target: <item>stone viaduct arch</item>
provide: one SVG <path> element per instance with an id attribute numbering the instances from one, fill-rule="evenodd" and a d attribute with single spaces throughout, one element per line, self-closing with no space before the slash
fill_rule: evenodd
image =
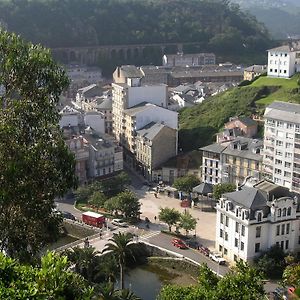
<path id="1" fill-rule="evenodd" d="M 109 59 L 115 59 L 117 58 L 125 60 L 135 58 L 144 58 L 145 53 L 149 53 L 150 49 L 158 51 L 163 55 L 168 48 L 172 48 L 177 50 L 177 52 L 182 52 L 183 46 L 189 44 L 193 44 L 197 45 L 199 43 L 168 43 L 162 44 L 159 43 L 155 44 L 145 44 L 123 45 L 111 45 L 101 46 L 81 47 L 59 48 L 55 48 L 51 49 L 54 58 L 65 63 L 75 62 L 83 64 L 96 64 L 100 56 Z"/>

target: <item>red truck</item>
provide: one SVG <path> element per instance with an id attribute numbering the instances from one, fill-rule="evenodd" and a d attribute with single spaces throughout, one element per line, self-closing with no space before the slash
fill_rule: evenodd
<path id="1" fill-rule="evenodd" d="M 94 212 L 88 211 L 83 213 L 82 214 L 82 221 L 87 224 L 93 226 L 102 228 L 104 226 L 105 222 L 105 216 L 102 215 Z"/>

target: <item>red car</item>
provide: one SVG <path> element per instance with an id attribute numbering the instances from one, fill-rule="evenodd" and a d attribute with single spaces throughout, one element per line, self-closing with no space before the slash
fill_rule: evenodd
<path id="1" fill-rule="evenodd" d="M 209 256 L 210 252 L 210 250 L 208 248 L 201 245 L 199 248 L 199 251 L 206 256 Z"/>
<path id="2" fill-rule="evenodd" d="M 188 248 L 186 244 L 180 239 L 173 239 L 172 242 L 173 245 L 178 248 L 182 249 L 186 249 Z"/>

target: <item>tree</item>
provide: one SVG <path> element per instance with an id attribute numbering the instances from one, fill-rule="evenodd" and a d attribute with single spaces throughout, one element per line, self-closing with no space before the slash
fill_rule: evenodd
<path id="1" fill-rule="evenodd" d="M 184 229 L 186 231 L 186 235 L 188 235 L 188 232 L 195 229 L 197 224 L 197 220 L 187 211 L 186 212 L 180 215 L 179 226 L 179 227 Z"/>
<path id="2" fill-rule="evenodd" d="M 19 262 L 0 253 L 0 264 L 1 268 L 0 281 L 0 299 L 60 299 L 64 300 L 71 299 L 91 299 L 94 293 L 92 288 L 87 285 L 83 277 L 69 270 L 69 263 L 66 256 L 60 256 L 52 252 L 48 252 L 41 260 L 41 267 L 34 267 L 27 265 L 20 264 Z"/>
<path id="3" fill-rule="evenodd" d="M 0 96 L 0 172 L 1 176 L 0 185 L 0 248 L 10 256 L 25 261 L 29 261 L 38 254 L 50 234 L 49 229 L 58 231 L 58 226 L 49 226 L 57 216 L 51 213 L 54 206 L 54 198 L 62 195 L 76 184 L 74 156 L 68 149 L 63 139 L 62 133 L 58 126 L 59 116 L 56 106 L 62 91 L 68 84 L 68 80 L 63 69 L 54 63 L 51 57 L 50 51 L 40 46 L 24 42 L 20 37 L 0 30 L 0 85 L 2 89 Z"/>
<path id="4" fill-rule="evenodd" d="M 105 201 L 104 206 L 105 210 L 114 215 L 118 213 L 119 207 L 119 202 L 117 197 L 113 197 Z"/>
<path id="5" fill-rule="evenodd" d="M 173 185 L 177 190 L 189 193 L 193 191 L 191 190 L 200 183 L 200 181 L 196 176 L 192 175 L 185 175 L 187 176 L 177 178 L 174 182 Z"/>
<path id="6" fill-rule="evenodd" d="M 246 263 L 240 260 L 236 264 L 235 269 L 224 276 L 218 283 L 216 289 L 216 293 L 217 299 L 231 300 L 232 299 L 241 299 L 254 300 L 265 299 L 265 294 L 262 279 L 262 274 L 255 268 L 251 267 Z"/>
<path id="7" fill-rule="evenodd" d="M 90 284 L 94 283 L 99 282 L 98 279 L 100 276 L 101 269 L 100 268 L 100 261 L 99 256 L 98 257 L 99 252 L 94 250 L 96 249 L 92 247 L 84 248 L 75 247 L 73 249 L 65 251 L 65 254 L 71 262 L 75 264 L 75 272 L 76 272 L 85 278 L 88 282 Z"/>
<path id="8" fill-rule="evenodd" d="M 286 267 L 283 273 L 282 279 L 285 286 L 293 286 L 296 288 L 300 288 L 300 263 L 292 265 Z"/>
<path id="9" fill-rule="evenodd" d="M 218 276 L 214 273 L 213 272 L 206 264 L 203 264 L 200 266 L 198 280 L 199 285 L 203 287 L 208 290 L 213 286 L 217 286 L 219 280 Z"/>
<path id="10" fill-rule="evenodd" d="M 221 184 L 214 185 L 213 188 L 213 197 L 216 199 L 220 199 L 224 193 L 232 192 L 235 191 L 236 188 L 234 184 L 228 183 L 219 183 Z"/>
<path id="11" fill-rule="evenodd" d="M 164 222 L 169 226 L 169 230 L 171 233 L 171 230 L 172 226 L 176 224 L 180 219 L 180 212 L 174 209 L 175 208 L 171 208 L 165 207 L 167 208 L 160 208 L 159 216 L 159 220 Z"/>
<path id="12" fill-rule="evenodd" d="M 88 201 L 89 204 L 95 207 L 96 207 L 97 211 L 104 206 L 106 199 L 105 195 L 103 193 L 95 191 L 91 196 Z"/>
<path id="13" fill-rule="evenodd" d="M 118 234 L 114 233 L 113 237 L 108 241 L 110 241 L 106 246 L 102 252 L 104 253 L 107 252 L 112 252 L 116 257 L 117 258 L 120 270 L 120 289 L 124 289 L 124 272 L 126 256 L 132 253 L 130 249 L 130 244 L 132 241 L 132 234 L 128 233 L 123 233 L 119 232 Z"/>
<path id="14" fill-rule="evenodd" d="M 118 210 L 127 218 L 137 218 L 140 214 L 140 208 L 141 206 L 139 200 L 132 191 L 125 191 L 120 193 L 116 196 L 116 197 L 118 205 Z"/>

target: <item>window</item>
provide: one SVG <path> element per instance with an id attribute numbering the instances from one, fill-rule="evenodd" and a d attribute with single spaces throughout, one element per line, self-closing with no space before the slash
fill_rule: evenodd
<path id="1" fill-rule="evenodd" d="M 276 150 L 276 155 L 279 156 L 283 156 L 283 155 L 282 151 Z"/>
<path id="2" fill-rule="evenodd" d="M 260 213 L 258 213 L 257 216 L 257 221 L 260 222 L 261 222 L 262 218 L 262 214 Z"/>
<path id="3" fill-rule="evenodd" d="M 282 171 L 281 169 L 275 168 L 275 174 L 281 175 Z"/>
<path id="4" fill-rule="evenodd" d="M 220 217 L 220 223 L 223 224 L 224 220 L 224 216 L 221 212 Z M 221 205 L 221 207 L 222 207 L 222 206 Z"/>
<path id="5" fill-rule="evenodd" d="M 261 236 L 261 226 L 257 226 L 259 227 L 256 227 L 256 238 L 262 237 Z"/>
<path id="6" fill-rule="evenodd" d="M 286 215 L 286 208 L 283 208 L 282 215 L 284 218 Z"/>
<path id="7" fill-rule="evenodd" d="M 228 215 L 227 217 L 226 215 L 225 226 L 227 226 L 228 228 L 229 219 Z"/>
<path id="8" fill-rule="evenodd" d="M 284 241 L 281 241 L 280 246 L 282 250 L 284 247 Z"/>
<path id="9" fill-rule="evenodd" d="M 237 207 L 236 212 L 236 217 L 240 216 L 239 215 L 239 209 Z"/>
<path id="10" fill-rule="evenodd" d="M 223 231 L 224 230 L 220 229 L 220 236 L 222 239 L 223 235 Z"/>
<path id="11" fill-rule="evenodd" d="M 241 251 L 244 251 L 244 242 L 241 242 Z"/>
<path id="12" fill-rule="evenodd" d="M 239 232 L 239 224 L 237 221 L 235 224 L 235 232 Z"/>
<path id="13" fill-rule="evenodd" d="M 293 144 L 288 142 L 286 144 L 286 148 L 289 149 L 289 148 L 293 148 Z"/>
<path id="14" fill-rule="evenodd" d="M 277 211 L 277 217 L 281 217 L 281 210 L 280 207 Z"/>
<path id="15" fill-rule="evenodd" d="M 292 158 L 292 153 L 288 152 L 286 152 L 285 155 L 286 158 Z"/>
<path id="16" fill-rule="evenodd" d="M 280 232 L 280 225 L 277 225 L 276 228 L 276 236 L 279 236 Z"/>
<path id="17" fill-rule="evenodd" d="M 270 68 L 270 72 L 273 72 L 273 70 L 274 69 Z"/>
<path id="18" fill-rule="evenodd" d="M 287 124 L 287 129 L 293 129 L 294 128 L 294 124 L 288 123 Z"/>
<path id="19" fill-rule="evenodd" d="M 228 234 L 229 233 L 225 232 L 225 240 L 228 241 Z"/>
<path id="20" fill-rule="evenodd" d="M 255 253 L 259 252 L 260 250 L 260 243 L 256 243 L 255 246 Z"/>
<path id="21" fill-rule="evenodd" d="M 219 252 L 222 252 L 223 248 L 220 244 L 219 247 Z"/>
<path id="22" fill-rule="evenodd" d="M 289 247 L 289 240 L 286 240 L 285 243 L 285 249 L 288 249 Z"/>
<path id="23" fill-rule="evenodd" d="M 277 165 L 281 164 L 280 165 L 282 164 L 282 160 L 276 159 L 275 160 L 275 164 L 279 164 Z"/>
<path id="24" fill-rule="evenodd" d="M 224 255 L 227 255 L 228 252 L 226 248 L 224 248 Z"/>
<path id="25" fill-rule="evenodd" d="M 290 168 L 291 167 L 291 163 L 287 162 L 285 162 L 285 166 L 286 168 Z"/>
<path id="26" fill-rule="evenodd" d="M 235 238 L 235 247 L 238 247 L 238 240 L 239 239 Z"/>
<path id="27" fill-rule="evenodd" d="M 281 235 L 284 235 L 285 231 L 285 224 L 283 224 L 281 228 Z"/>
<path id="28" fill-rule="evenodd" d="M 287 216 L 290 216 L 291 214 L 291 207 L 288 207 L 287 212 Z"/>
<path id="29" fill-rule="evenodd" d="M 241 235 L 244 236 L 245 236 L 245 227 L 243 224 L 241 230 Z"/>
<path id="30" fill-rule="evenodd" d="M 287 177 L 291 177 L 291 172 L 284 171 L 284 176 Z"/>
<path id="31" fill-rule="evenodd" d="M 283 146 L 283 141 L 279 140 L 276 140 L 276 146 Z"/>
<path id="32" fill-rule="evenodd" d="M 290 224 L 289 222 L 286 226 L 286 234 L 289 234 L 290 230 Z"/>

